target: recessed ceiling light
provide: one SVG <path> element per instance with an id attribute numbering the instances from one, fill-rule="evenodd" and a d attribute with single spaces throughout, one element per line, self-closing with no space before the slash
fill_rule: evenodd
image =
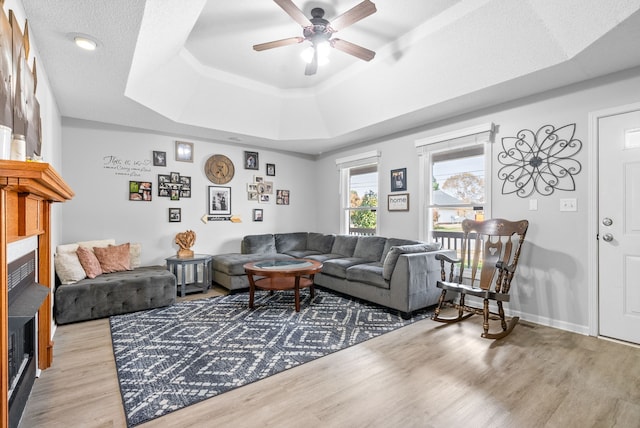
<path id="1" fill-rule="evenodd" d="M 75 44 L 82 49 L 91 51 L 95 50 L 97 46 L 97 42 L 94 40 L 86 36 L 75 36 L 74 39 Z"/>

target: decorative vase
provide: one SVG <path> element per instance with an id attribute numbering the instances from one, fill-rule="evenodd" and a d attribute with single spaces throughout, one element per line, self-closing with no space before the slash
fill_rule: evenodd
<path id="1" fill-rule="evenodd" d="M 26 143 L 24 135 L 14 134 L 13 139 L 11 143 L 11 160 L 26 161 Z"/>

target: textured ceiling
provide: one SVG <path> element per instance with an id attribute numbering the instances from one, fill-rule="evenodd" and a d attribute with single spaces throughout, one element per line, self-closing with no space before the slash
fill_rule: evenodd
<path id="1" fill-rule="evenodd" d="M 299 57 L 304 45 L 294 45 L 261 52 L 252 51 L 253 44 L 301 35 L 301 27 L 271 0 L 206 1 L 74 0 L 22 0 L 32 34 L 62 114 L 68 122 L 77 119 L 154 130 L 186 138 L 202 139 L 313 155 L 416 128 L 435 121 L 516 98 L 640 65 L 640 0 L 565 0 L 561 2 L 550 0 L 376 0 L 377 12 L 339 33 L 339 37 L 378 52 L 369 64 L 334 49 L 329 66 L 321 67 L 316 76 L 304 76 L 304 65 Z M 359 0 L 300 1 L 296 3 L 308 16 L 312 7 L 324 7 L 328 20 L 359 4 Z M 70 41 L 74 33 L 88 33 L 100 41 L 94 53 L 79 51 Z"/>

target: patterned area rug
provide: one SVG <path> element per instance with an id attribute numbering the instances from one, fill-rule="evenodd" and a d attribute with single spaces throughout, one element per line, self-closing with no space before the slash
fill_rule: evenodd
<path id="1" fill-rule="evenodd" d="M 169 307 L 111 317 L 110 322 L 113 347 L 124 407 L 129 427 L 134 426 L 217 395 L 383 334 L 427 317 L 429 313 L 425 311 L 415 314 L 411 320 L 403 320 L 396 312 L 368 303 L 339 296 L 323 290 L 316 290 L 316 298 L 309 304 L 309 296 L 302 293 L 301 312 L 295 313 L 293 292 L 277 292 L 270 296 L 267 292 L 257 292 L 255 310 L 248 310 L 248 293 L 181 302 Z"/>

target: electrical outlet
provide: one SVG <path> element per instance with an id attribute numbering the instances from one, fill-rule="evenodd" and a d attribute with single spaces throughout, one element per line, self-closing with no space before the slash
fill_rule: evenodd
<path id="1" fill-rule="evenodd" d="M 577 211 L 577 199 L 573 198 L 570 198 L 566 199 L 560 199 L 560 211 Z"/>

